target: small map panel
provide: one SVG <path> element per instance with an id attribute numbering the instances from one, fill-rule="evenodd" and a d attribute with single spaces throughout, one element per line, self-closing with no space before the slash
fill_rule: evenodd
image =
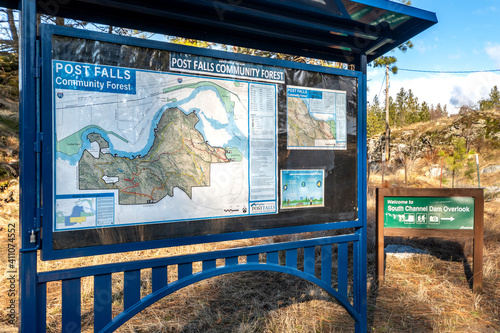
<path id="1" fill-rule="evenodd" d="M 62 195 L 56 197 L 55 211 L 56 213 L 55 230 L 64 230 L 89 228 L 93 227 L 109 225 L 113 225 L 114 205 L 114 194 L 110 193 L 103 193 L 101 194 L 79 195 Z"/>
<path id="2" fill-rule="evenodd" d="M 288 86 L 287 91 L 287 120 L 288 140 L 287 138 L 288 149 L 346 149 L 346 92 L 340 91 L 292 86 Z"/>
<path id="3" fill-rule="evenodd" d="M 56 202 L 56 229 L 70 229 L 76 226 L 80 228 L 91 227 L 95 227 L 96 215 L 96 203 L 95 198 L 80 198 L 76 199 L 70 198 L 65 199 L 58 199 Z"/>

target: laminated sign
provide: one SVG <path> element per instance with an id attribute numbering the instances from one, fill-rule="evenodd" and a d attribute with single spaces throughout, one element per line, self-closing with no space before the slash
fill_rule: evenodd
<path id="1" fill-rule="evenodd" d="M 474 198 L 469 197 L 384 197 L 384 227 L 388 228 L 451 229 L 473 229 L 474 225 Z"/>

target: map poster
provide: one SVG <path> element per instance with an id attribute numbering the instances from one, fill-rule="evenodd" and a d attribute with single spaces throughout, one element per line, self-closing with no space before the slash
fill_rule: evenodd
<path id="1" fill-rule="evenodd" d="M 264 66 L 244 68 L 245 63 L 238 63 L 242 72 L 260 75 L 252 80 L 194 75 L 196 68 L 191 68 L 190 74 L 165 72 L 71 61 L 52 60 L 52 75 L 54 138 L 54 231 L 62 231 L 153 223 L 199 220 L 278 213 L 277 192 L 277 84 L 268 79 L 259 81 L 263 72 L 279 81 L 282 75 L 273 68 Z M 207 75 L 206 67 L 199 65 L 201 73 Z"/>
<path id="2" fill-rule="evenodd" d="M 347 149 L 346 118 L 346 91 L 341 91 L 293 86 L 287 86 L 287 141 L 288 149 Z"/>
<path id="3" fill-rule="evenodd" d="M 320 169 L 318 170 L 281 170 L 281 209 L 296 209 L 320 207 L 324 207 L 324 170 Z"/>

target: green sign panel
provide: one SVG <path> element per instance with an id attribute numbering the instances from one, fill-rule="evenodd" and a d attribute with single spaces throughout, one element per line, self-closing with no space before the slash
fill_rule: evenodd
<path id="1" fill-rule="evenodd" d="M 384 228 L 391 228 L 435 229 L 474 229 L 474 198 L 470 197 L 384 197 Z"/>

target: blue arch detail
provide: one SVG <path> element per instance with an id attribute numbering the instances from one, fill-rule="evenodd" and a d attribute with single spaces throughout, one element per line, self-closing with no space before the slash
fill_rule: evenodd
<path id="1" fill-rule="evenodd" d="M 138 302 L 118 315 L 107 325 L 100 332 L 112 332 L 117 329 L 138 313 L 165 297 L 172 293 L 197 282 L 214 277 L 232 273 L 250 271 L 266 271 L 283 273 L 298 277 L 315 284 L 329 293 L 339 302 L 355 321 L 356 325 L 360 323 L 360 316 L 349 301 L 328 284 L 319 279 L 314 276 L 294 268 L 272 264 L 267 264 L 250 263 L 246 264 L 240 264 L 232 266 L 227 266 L 205 270 L 188 276 L 172 283 L 144 297 Z"/>

